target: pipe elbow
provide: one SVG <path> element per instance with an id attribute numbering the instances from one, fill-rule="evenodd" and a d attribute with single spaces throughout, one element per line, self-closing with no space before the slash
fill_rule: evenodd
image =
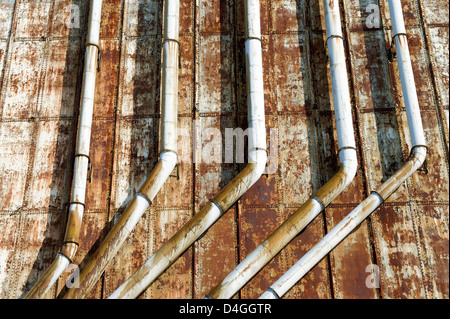
<path id="1" fill-rule="evenodd" d="M 417 166 L 417 170 L 420 166 L 422 166 L 426 159 L 427 155 L 427 146 L 425 145 L 417 145 L 413 147 L 411 151 L 411 155 L 410 159 L 418 163 L 414 164 Z"/>
<path id="2" fill-rule="evenodd" d="M 254 165 L 252 177 L 252 179 L 249 187 L 250 187 L 255 183 L 256 183 L 263 173 L 264 173 L 268 159 L 267 152 L 265 149 L 255 149 L 257 150 L 250 151 L 249 154 L 249 163 L 253 163 Z"/>
<path id="3" fill-rule="evenodd" d="M 177 159 L 178 157 L 177 153 L 176 153 L 172 151 L 165 151 L 160 154 L 160 160 L 162 164 L 162 170 L 169 173 L 170 174 L 175 167 L 177 163 Z"/>
<path id="4" fill-rule="evenodd" d="M 156 166 L 150 175 L 147 179 L 142 185 L 139 189 L 138 193 L 144 196 L 150 203 L 154 198 L 168 178 L 175 167 L 177 162 L 177 154 L 172 151 L 165 151 L 160 154 L 160 158 Z"/>
<path id="5" fill-rule="evenodd" d="M 77 244 L 73 242 L 64 242 L 62 246 L 60 252 L 60 254 L 67 258 L 70 262 L 73 262 L 74 259 L 77 251 L 78 249 L 78 244 Z"/>
<path id="6" fill-rule="evenodd" d="M 358 163 L 357 158 L 356 149 L 352 148 L 346 148 L 341 150 L 339 154 L 340 160 L 341 168 L 343 172 L 343 176 L 344 180 L 343 184 L 343 188 L 345 188 L 349 185 L 356 175 L 357 171 Z"/>
<path id="7" fill-rule="evenodd" d="M 403 166 L 399 169 L 385 182 L 375 191 L 381 198 L 385 201 L 393 194 L 400 185 L 424 164 L 427 154 L 427 147 L 424 145 L 417 145 L 412 148 L 410 157 Z"/>
<path id="8" fill-rule="evenodd" d="M 344 148 L 339 151 L 340 163 L 340 167 L 338 172 L 324 185 L 312 196 L 321 204 L 323 208 L 329 205 L 332 201 L 336 197 L 348 186 L 356 175 L 357 167 L 357 162 L 356 149 L 352 148 Z"/>

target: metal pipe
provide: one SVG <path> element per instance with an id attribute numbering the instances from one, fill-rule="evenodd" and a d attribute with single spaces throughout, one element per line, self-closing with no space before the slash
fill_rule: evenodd
<path id="1" fill-rule="evenodd" d="M 162 81 L 162 98 L 160 132 L 161 130 L 160 158 L 154 169 L 140 188 L 138 192 L 128 205 L 105 239 L 80 273 L 79 285 L 68 290 L 64 299 L 80 299 L 86 296 L 101 276 L 109 262 L 113 259 L 124 242 L 138 222 L 176 166 L 177 160 L 177 137 L 178 95 L 179 41 L 179 0 L 166 0 L 164 10 L 164 29 L 163 52 Z"/>
<path id="2" fill-rule="evenodd" d="M 25 299 L 34 299 L 43 297 L 73 260 L 77 250 L 83 214 L 85 205 L 86 183 L 89 169 L 91 169 L 89 156 L 95 89 L 97 71 L 98 67 L 99 45 L 99 37 L 102 6 L 102 0 L 90 0 L 90 10 L 84 68 L 81 106 L 78 124 L 73 176 L 71 197 L 69 207 L 68 217 L 64 241 L 61 249 L 57 257 L 51 265 L 26 295 Z"/>
<path id="3" fill-rule="evenodd" d="M 391 177 L 361 203 L 310 250 L 292 267 L 265 292 L 261 295 L 260 299 L 275 299 L 280 298 L 323 258 L 343 240 L 374 211 L 397 190 L 400 185 L 418 169 L 422 166 L 426 158 L 427 148 L 425 144 L 425 137 L 422 126 L 420 111 L 406 36 L 400 0 L 389 0 L 389 7 L 391 13 L 394 37 L 397 51 L 399 69 L 407 115 L 412 145 L 411 155 L 408 161 Z"/>
<path id="4" fill-rule="evenodd" d="M 328 0 L 324 1 L 328 49 L 329 55 L 335 116 L 339 150 L 340 168 L 336 174 L 304 203 L 296 212 L 281 225 L 261 244 L 252 252 L 213 289 L 206 297 L 216 299 L 230 298 L 237 292 L 254 276 L 327 206 L 337 196 L 344 190 L 356 175 L 357 161 L 348 81 L 340 20 L 339 8 L 336 1 Z"/>
<path id="5" fill-rule="evenodd" d="M 110 299 L 121 298 L 136 298 L 196 240 L 211 226 L 260 178 L 265 168 L 267 160 L 264 101 L 262 55 L 261 44 L 259 0 L 247 0 L 245 4 L 246 18 L 246 37 L 245 48 L 247 81 L 249 134 L 249 162 L 243 170 L 211 200 L 171 238 L 143 265 L 109 297 Z"/>

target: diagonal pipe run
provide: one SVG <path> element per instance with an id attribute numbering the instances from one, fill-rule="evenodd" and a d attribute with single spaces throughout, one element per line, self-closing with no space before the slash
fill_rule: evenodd
<path id="1" fill-rule="evenodd" d="M 110 299 L 123 298 L 136 298 L 157 278 L 187 249 L 211 226 L 258 180 L 264 171 L 267 159 L 264 98 L 262 58 L 260 24 L 259 0 L 245 0 L 246 36 L 245 48 L 247 81 L 249 136 L 249 162 L 243 170 L 211 200 L 171 238 L 144 264 L 109 297 Z"/>
<path id="2" fill-rule="evenodd" d="M 400 0 L 389 0 L 389 5 L 392 21 L 393 32 L 397 51 L 399 69 L 412 145 L 411 155 L 407 162 L 376 190 L 353 210 L 296 263 L 265 292 L 261 295 L 260 299 L 276 299 L 280 298 L 318 263 L 324 257 L 342 241 L 372 213 L 397 190 L 400 185 L 418 169 L 422 166 L 426 158 L 427 151 L 426 142 L 422 125 L 419 106 L 407 40 Z"/>
<path id="3" fill-rule="evenodd" d="M 68 290 L 64 297 L 66 299 L 79 299 L 84 298 L 94 286 L 103 273 L 106 267 L 116 254 L 134 228 L 174 169 L 177 163 L 177 137 L 178 95 L 179 41 L 179 0 L 166 0 L 164 10 L 164 27 L 162 81 L 161 129 L 160 159 L 153 170 L 129 204 L 109 233 L 83 269 L 80 274 L 79 285 Z"/>
<path id="4" fill-rule="evenodd" d="M 39 299 L 43 297 L 66 269 L 73 260 L 75 256 L 79 245 L 79 241 L 82 219 L 85 207 L 86 183 L 88 176 L 88 170 L 92 170 L 89 156 L 92 122 L 95 91 L 96 77 L 98 66 L 100 25 L 102 6 L 102 0 L 91 0 L 86 47 L 83 82 L 81 106 L 78 125 L 74 165 L 74 169 L 71 195 L 68 216 L 64 241 L 58 255 L 50 266 L 26 295 L 25 299 Z"/>
<path id="5" fill-rule="evenodd" d="M 337 196 L 348 186 L 356 174 L 357 162 L 350 98 L 340 18 L 339 7 L 336 0 L 324 0 L 328 50 L 330 65 L 335 117 L 339 150 L 340 167 L 337 173 L 302 205 L 296 212 L 281 225 L 261 244 L 252 252 L 214 288 L 205 298 L 223 299 L 230 298 L 236 293 L 250 280 L 330 203 Z"/>

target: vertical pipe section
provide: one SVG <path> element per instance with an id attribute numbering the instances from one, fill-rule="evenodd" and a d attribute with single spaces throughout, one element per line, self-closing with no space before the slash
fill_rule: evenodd
<path id="1" fill-rule="evenodd" d="M 330 63 L 334 108 L 339 150 L 340 167 L 337 173 L 315 193 L 288 219 L 281 225 L 260 245 L 252 252 L 205 297 L 217 299 L 230 298 L 244 286 L 252 278 L 328 205 L 337 196 L 345 189 L 355 176 L 357 167 L 357 159 L 355 143 L 346 65 L 340 20 L 339 6 L 336 0 L 324 1 L 327 35 L 327 41 Z"/>
<path id="2" fill-rule="evenodd" d="M 245 4 L 246 14 L 246 38 L 245 48 L 247 81 L 249 136 L 249 162 L 244 169 L 170 239 L 143 265 L 109 297 L 110 299 L 123 298 L 136 298 L 178 258 L 184 251 L 225 213 L 261 176 L 265 168 L 267 160 L 266 141 L 262 59 L 259 5 L 259 0 L 247 0 Z"/>
<path id="3" fill-rule="evenodd" d="M 90 162 L 89 155 L 93 112 L 98 59 L 99 53 L 99 37 L 102 6 L 102 0 L 91 0 L 85 58 L 81 104 L 80 112 L 78 122 L 72 189 L 64 241 L 57 257 L 52 264 L 27 294 L 24 298 L 31 299 L 42 298 L 48 291 L 68 266 L 73 260 L 77 250 L 85 204 L 86 184 Z"/>
<path id="4" fill-rule="evenodd" d="M 323 258 L 342 241 L 361 223 L 398 189 L 400 185 L 418 169 L 422 166 L 426 158 L 427 148 L 421 120 L 420 111 L 406 36 L 400 0 L 389 0 L 389 6 L 391 14 L 394 37 L 396 44 L 399 70 L 406 109 L 412 147 L 411 155 L 407 162 L 391 177 L 361 203 L 310 250 L 292 267 L 265 292 L 261 295 L 260 299 L 275 299 L 280 298 L 305 275 Z"/>
<path id="5" fill-rule="evenodd" d="M 176 166 L 177 160 L 177 137 L 178 95 L 179 44 L 179 0 L 166 0 L 164 8 L 164 28 L 163 51 L 162 82 L 162 92 L 160 134 L 161 138 L 160 149 L 160 159 L 151 173 L 147 178 L 109 233 L 83 269 L 80 274 L 79 285 L 68 290 L 64 299 L 80 299 L 86 296 L 101 276 L 109 262 L 113 259 L 124 242 L 138 222 Z"/>

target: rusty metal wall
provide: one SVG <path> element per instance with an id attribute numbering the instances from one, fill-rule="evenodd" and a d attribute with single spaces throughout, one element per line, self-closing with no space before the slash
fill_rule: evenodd
<path id="1" fill-rule="evenodd" d="M 71 181 L 88 7 L 84 0 L 2 0 L 0 4 L 0 244 L 0 298 L 18 298 L 33 285 L 55 257 L 63 238 Z M 269 139 L 271 160 L 277 171 L 264 176 L 215 224 L 154 283 L 142 294 L 141 298 L 202 298 L 335 172 L 338 167 L 324 27 L 322 2 L 313 0 L 261 0 L 266 122 L 278 134 Z M 448 2 L 441 0 L 406 0 L 402 2 L 424 126 L 430 148 L 426 166 L 404 183 L 393 196 L 290 291 L 285 298 L 449 298 L 449 174 L 448 159 L 449 137 L 449 113 Z M 194 138 L 209 128 L 217 128 L 225 136 L 225 128 L 246 127 L 246 113 L 243 0 L 181 0 L 180 21 L 181 64 L 179 101 L 180 154 L 184 160 L 180 164 L 179 179 L 171 176 L 89 296 L 93 298 L 106 298 L 211 198 L 243 168 L 240 163 L 209 163 L 200 160 L 202 151 L 220 155 L 211 140 L 198 138 L 199 146 L 194 151 Z M 86 211 L 75 265 L 83 266 L 157 161 L 159 143 L 159 114 L 162 25 L 162 0 L 104 0 L 101 33 L 102 64 L 97 80 L 91 150 L 93 178 L 87 189 Z M 236 297 L 256 298 L 348 213 L 399 167 L 409 154 L 409 135 L 395 58 L 390 60 L 389 48 L 392 34 L 387 0 L 340 0 L 359 161 L 358 174 L 350 186 L 252 280 Z M 381 26 L 369 28 L 366 23 L 370 3 L 380 9 Z M 371 263 L 379 268 L 380 287 L 366 287 Z M 64 292 L 68 270 L 46 297 L 60 297 Z"/>

